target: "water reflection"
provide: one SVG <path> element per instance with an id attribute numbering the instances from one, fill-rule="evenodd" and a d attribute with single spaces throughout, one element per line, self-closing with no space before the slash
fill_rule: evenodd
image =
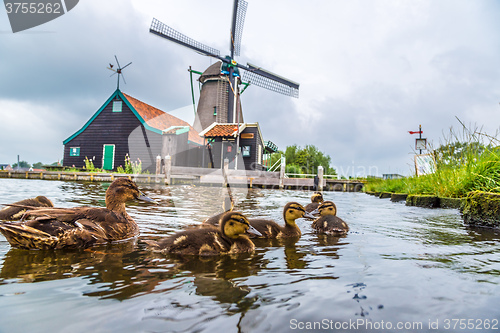
<path id="1" fill-rule="evenodd" d="M 162 204 L 152 207 L 132 202 L 126 209 L 140 225 L 141 237 L 138 241 L 97 247 L 84 251 L 30 251 L 10 248 L 4 239 L 0 237 L 0 331 L 39 331 L 42 324 L 45 332 L 70 328 L 76 332 L 101 331 L 183 331 L 187 332 L 238 331 L 288 331 L 290 320 L 319 321 L 325 318 L 337 321 L 364 318 L 372 322 L 419 320 L 424 321 L 448 318 L 499 318 L 497 305 L 500 300 L 500 236 L 498 232 L 464 227 L 456 210 L 429 210 L 401 205 L 355 193 L 325 193 L 325 199 L 334 201 L 351 229 L 346 237 L 315 234 L 306 219 L 297 221 L 303 233 L 301 239 L 254 239 L 256 250 L 253 254 L 226 255 L 206 258 L 160 254 L 149 251 L 140 239 L 159 239 L 190 226 L 197 226 L 207 217 L 221 211 L 220 188 L 149 185 L 140 187 L 148 195 Z M 105 184 L 30 180 L 0 180 L 5 201 L 12 202 L 45 192 L 59 206 L 91 205 L 103 206 Z M 235 189 L 236 209 L 251 217 L 268 217 L 282 223 L 282 207 L 289 201 L 310 202 L 310 192 L 251 189 L 245 192 Z M 22 310 L 25 315 L 23 322 L 15 319 Z M 67 315 L 55 319 L 53 314 L 63 312 Z"/>

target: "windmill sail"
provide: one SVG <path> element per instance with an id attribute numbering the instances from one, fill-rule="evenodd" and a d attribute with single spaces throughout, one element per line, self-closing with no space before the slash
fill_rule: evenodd
<path id="1" fill-rule="evenodd" d="M 248 3 L 243 0 L 236 0 L 234 3 L 233 12 L 233 16 L 231 29 L 230 48 L 232 57 L 236 56 L 240 56 L 241 42 L 243 27 L 247 9 Z"/>
<path id="2" fill-rule="evenodd" d="M 242 79 L 250 83 L 267 89 L 273 91 L 289 96 L 297 98 L 299 97 L 299 84 L 295 82 L 282 77 L 269 71 L 263 69 L 254 65 L 247 63 L 248 67 L 238 66 L 243 69 L 242 74 Z"/>
<path id="3" fill-rule="evenodd" d="M 181 45 L 191 49 L 201 54 L 218 58 L 220 58 L 220 51 L 216 49 L 203 44 L 181 33 L 158 20 L 154 18 L 153 19 L 150 29 L 150 32 L 164 38 Z"/>

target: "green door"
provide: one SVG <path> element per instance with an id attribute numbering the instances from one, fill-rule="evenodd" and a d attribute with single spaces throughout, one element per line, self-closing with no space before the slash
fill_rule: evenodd
<path id="1" fill-rule="evenodd" d="M 114 167 L 114 165 L 115 145 L 103 145 L 103 161 L 102 168 L 106 170 L 112 170 Z"/>

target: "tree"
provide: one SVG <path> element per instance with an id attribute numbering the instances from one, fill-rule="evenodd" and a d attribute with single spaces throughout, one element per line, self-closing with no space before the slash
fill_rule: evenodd
<path id="1" fill-rule="evenodd" d="M 34 163 L 32 167 L 35 169 L 41 169 L 43 167 L 43 163 L 41 162 L 38 162 Z"/>
<path id="2" fill-rule="evenodd" d="M 31 166 L 28 162 L 24 161 L 20 161 L 19 164 L 19 168 L 30 168 Z M 18 163 L 16 163 L 12 165 L 13 169 L 16 169 L 18 167 Z"/>
<path id="3" fill-rule="evenodd" d="M 318 150 L 318 148 L 313 145 L 306 145 L 304 149 L 296 145 L 288 146 L 287 147 L 284 153 L 280 151 L 272 155 L 271 161 L 277 161 L 282 153 L 284 154 L 286 159 L 286 173 L 316 174 L 319 166 L 323 166 L 324 170 L 324 174 L 335 175 L 336 173 L 335 169 L 330 166 L 331 160 L 330 156 L 325 154 Z"/>

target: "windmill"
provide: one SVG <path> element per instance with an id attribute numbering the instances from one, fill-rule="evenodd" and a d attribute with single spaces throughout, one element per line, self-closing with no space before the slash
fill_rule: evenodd
<path id="1" fill-rule="evenodd" d="M 232 21 L 230 35 L 230 55 L 222 57 L 219 50 L 212 48 L 186 36 L 154 18 L 151 24 L 150 32 L 161 37 L 191 49 L 203 55 L 221 60 L 207 68 L 200 78 L 202 85 L 197 115 L 200 121 L 201 129 L 205 129 L 215 121 L 221 123 L 237 123 L 242 122 L 241 106 L 238 102 L 239 88 L 242 79 L 247 82 L 279 93 L 298 98 L 299 84 L 250 63 L 246 65 L 240 64 L 234 58 L 240 54 L 242 31 L 248 3 L 243 0 L 234 0 Z"/>
<path id="2" fill-rule="evenodd" d="M 117 58 L 115 54 L 115 58 L 117 65 L 117 69 L 113 69 L 114 65 L 110 63 L 108 69 L 114 72 L 114 73 L 110 75 L 110 77 L 116 74 L 118 74 L 117 83 L 117 89 L 119 89 L 120 75 L 121 75 L 124 82 L 126 85 L 126 82 L 123 74 L 122 71 L 124 69 L 131 64 L 133 63 L 131 62 L 129 63 L 123 67 L 121 67 Z"/>

